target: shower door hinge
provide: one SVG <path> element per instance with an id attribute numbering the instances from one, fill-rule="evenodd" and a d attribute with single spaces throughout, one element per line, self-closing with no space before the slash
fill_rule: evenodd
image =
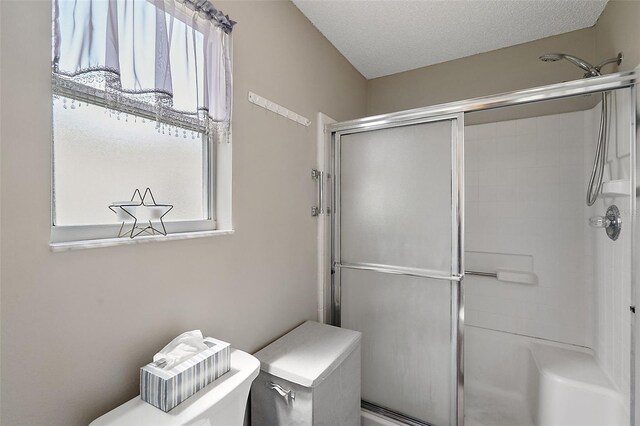
<path id="1" fill-rule="evenodd" d="M 317 184 L 317 204 L 311 207 L 311 215 L 315 217 L 325 213 L 325 209 L 323 205 L 325 198 L 324 192 L 325 190 L 325 186 L 324 182 L 325 178 L 325 172 L 316 169 L 312 169 L 311 174 L 312 179 L 316 180 Z M 327 214 L 328 213 L 328 209 L 326 209 Z"/>

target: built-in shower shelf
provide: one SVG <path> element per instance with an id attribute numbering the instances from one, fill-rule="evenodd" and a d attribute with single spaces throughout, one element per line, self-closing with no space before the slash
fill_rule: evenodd
<path id="1" fill-rule="evenodd" d="M 603 184 L 601 193 L 603 197 L 609 197 L 630 196 L 630 180 L 611 180 L 613 181 L 604 182 Z"/>

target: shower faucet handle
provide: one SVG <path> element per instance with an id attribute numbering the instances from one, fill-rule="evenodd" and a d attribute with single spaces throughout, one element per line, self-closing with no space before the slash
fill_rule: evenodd
<path id="1" fill-rule="evenodd" d="M 597 228 L 604 228 L 609 238 L 615 241 L 619 236 L 622 225 L 622 221 L 619 209 L 615 205 L 611 205 L 607 210 L 605 216 L 595 216 L 590 218 L 589 221 L 590 226 Z"/>
<path id="2" fill-rule="evenodd" d="M 610 225 L 610 221 L 607 217 L 601 216 L 594 216 L 589 219 L 589 224 L 591 227 L 598 228 L 605 228 Z"/>

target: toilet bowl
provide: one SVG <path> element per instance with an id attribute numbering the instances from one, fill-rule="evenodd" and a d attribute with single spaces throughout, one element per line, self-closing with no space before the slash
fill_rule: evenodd
<path id="1" fill-rule="evenodd" d="M 145 425 L 164 426 L 190 425 L 207 426 L 239 426 L 243 424 L 248 397 L 251 384 L 258 375 L 261 363 L 251 355 L 236 349 L 231 349 L 231 370 L 167 413 L 160 410 L 141 400 L 139 396 L 127 402 L 93 421 L 90 426 L 118 425 L 122 426 Z"/>

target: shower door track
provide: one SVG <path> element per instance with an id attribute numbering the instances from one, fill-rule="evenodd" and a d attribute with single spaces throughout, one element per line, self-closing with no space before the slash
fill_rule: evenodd
<path id="1" fill-rule="evenodd" d="M 427 423 L 410 416 L 405 415 L 397 412 L 377 405 L 364 400 L 361 400 L 361 408 L 366 411 L 397 421 L 409 426 L 436 426 L 429 423 Z"/>
<path id="2" fill-rule="evenodd" d="M 325 125 L 325 132 L 330 134 L 333 159 L 333 175 L 332 207 L 331 258 L 326 267 L 331 273 L 331 300 L 330 323 L 340 327 L 341 319 L 341 303 L 340 268 L 376 270 L 380 272 L 410 275 L 418 273 L 428 276 L 429 271 L 412 271 L 384 265 L 360 264 L 341 264 L 336 239 L 340 234 L 336 216 L 339 206 L 339 193 L 340 174 L 336 173 L 339 167 L 339 156 L 336 151 L 341 135 L 389 128 L 427 122 L 453 116 L 461 117 L 467 112 L 481 111 L 572 97 L 626 88 L 631 88 L 632 111 L 640 111 L 640 105 L 636 105 L 636 92 L 635 87 L 638 82 L 638 70 L 629 71 L 510 92 L 506 93 L 379 115 Z M 462 347 L 464 318 L 463 291 L 464 273 L 462 260 L 463 252 L 463 236 L 461 232 L 459 239 L 457 258 L 461 260 L 459 273 L 454 272 L 448 279 L 452 281 L 452 306 L 456 307 L 452 312 L 452 328 L 458 323 L 458 333 L 452 335 L 451 347 Z M 464 373 L 463 354 L 458 352 L 455 366 L 458 377 L 450 396 L 454 402 L 456 416 L 451 419 L 452 424 L 464 426 L 463 398 L 464 388 Z M 431 425 L 363 400 L 361 404 L 363 408 L 409 425 Z M 631 315 L 631 424 L 634 426 L 636 393 L 635 388 L 635 355 L 634 351 L 636 328 L 634 315 Z M 630 183 L 635 190 L 637 169 L 636 148 L 637 124 L 632 113 L 633 128 L 631 133 L 632 151 L 631 156 L 633 176 Z M 636 197 L 631 196 L 632 212 L 629 226 L 632 237 L 632 264 L 636 258 L 637 242 L 635 218 Z M 637 273 L 636 268 L 632 268 L 630 303 L 635 306 Z M 458 183 L 462 192 L 462 179 L 458 177 Z M 463 200 L 457 200 L 459 208 Z M 460 232 L 464 223 L 459 223 Z"/>

